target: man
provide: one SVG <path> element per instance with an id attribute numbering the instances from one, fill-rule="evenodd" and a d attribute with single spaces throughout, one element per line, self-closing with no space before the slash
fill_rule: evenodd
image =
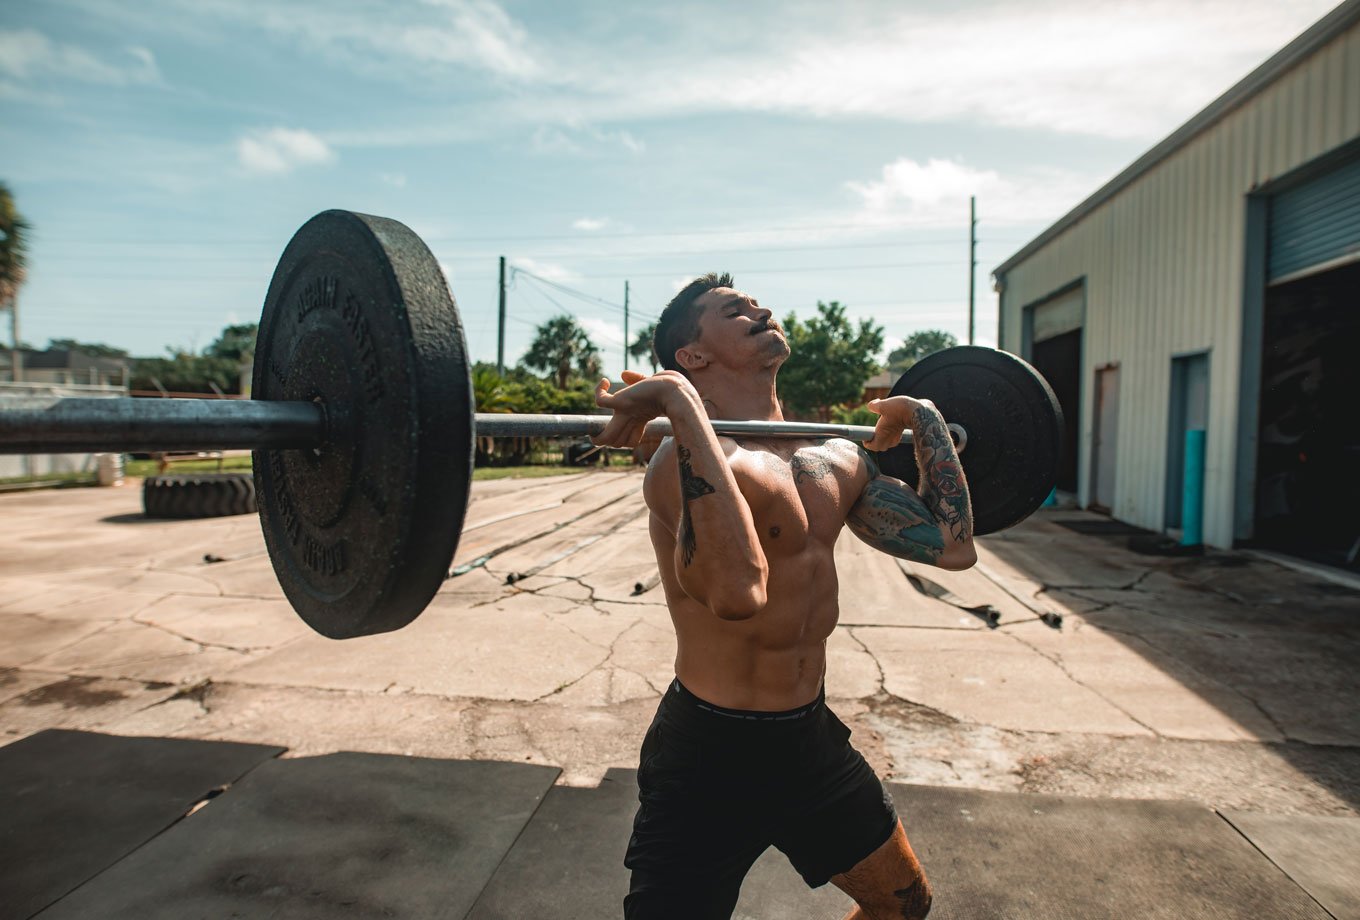
<path id="1" fill-rule="evenodd" d="M 833 547 L 843 525 L 872 546 L 900 557 L 960 570 L 973 564 L 972 519 L 966 483 L 945 422 L 931 403 L 902 396 L 868 403 L 879 416 L 870 450 L 891 448 L 910 427 L 921 474 L 919 492 L 879 473 L 870 453 L 847 440 L 734 438 L 715 436 L 709 418 L 782 420 L 774 379 L 791 351 L 779 323 L 755 299 L 734 289 L 730 275 L 709 274 L 687 285 L 663 311 L 653 342 L 663 371 L 651 377 L 625 372 L 625 386 L 614 394 L 602 380 L 595 401 L 614 415 L 596 443 L 633 447 L 650 419 L 665 415 L 675 431 L 651 460 L 644 485 L 653 543 L 677 637 L 676 680 L 665 694 L 642 746 L 639 770 L 640 803 L 625 863 L 633 872 L 624 911 L 628 918 L 729 918 L 745 874 L 764 848 L 778 846 L 812 888 L 832 881 L 857 902 L 849 918 L 922 918 L 929 911 L 931 892 L 886 792 L 824 700 L 825 643 L 839 618 Z"/>

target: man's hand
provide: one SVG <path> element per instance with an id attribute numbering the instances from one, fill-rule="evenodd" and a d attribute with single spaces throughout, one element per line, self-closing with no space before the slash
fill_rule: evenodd
<path id="1" fill-rule="evenodd" d="M 870 441 L 864 442 L 865 449 L 876 451 L 886 451 L 898 445 L 905 430 L 916 427 L 915 421 L 918 410 L 925 408 L 938 415 L 938 410 L 928 398 L 919 400 L 908 396 L 893 396 L 883 399 L 875 399 L 866 404 L 866 408 L 880 416 L 876 424 L 874 436 Z"/>
<path id="2" fill-rule="evenodd" d="M 595 389 L 596 405 L 613 411 L 613 416 L 600 434 L 591 437 L 591 441 L 598 446 L 634 448 L 641 440 L 646 424 L 656 417 L 670 414 L 679 399 L 691 398 L 697 404 L 698 396 L 689 380 L 678 372 L 667 370 L 651 376 L 625 370 L 623 374 L 624 387 L 616 393 L 609 393 L 609 381 L 603 378 Z"/>

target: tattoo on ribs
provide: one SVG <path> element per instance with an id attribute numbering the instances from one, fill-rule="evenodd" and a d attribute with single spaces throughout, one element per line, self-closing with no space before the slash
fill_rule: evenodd
<path id="1" fill-rule="evenodd" d="M 715 492 L 715 488 L 705 480 L 694 473 L 690 460 L 691 452 L 683 446 L 678 446 L 677 452 L 683 501 L 682 505 L 679 534 L 683 563 L 686 568 L 692 563 L 697 543 L 690 516 L 689 501 Z"/>
<path id="2" fill-rule="evenodd" d="M 956 541 L 967 541 L 972 535 L 973 523 L 967 486 L 962 467 L 948 429 L 939 413 L 923 406 L 916 410 L 913 440 L 920 478 L 920 494 L 930 512 L 949 532 Z"/>

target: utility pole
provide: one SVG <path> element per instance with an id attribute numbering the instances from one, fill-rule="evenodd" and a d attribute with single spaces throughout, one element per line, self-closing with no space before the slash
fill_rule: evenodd
<path id="1" fill-rule="evenodd" d="M 506 260 L 502 255 L 499 259 L 499 309 L 497 359 L 497 368 L 498 376 L 504 377 L 504 354 L 506 310 L 506 283 L 505 278 Z"/>
<path id="2" fill-rule="evenodd" d="M 623 357 L 623 366 L 624 370 L 628 370 L 628 362 L 630 342 L 629 339 L 629 283 L 626 279 L 625 283 L 624 302 L 624 334 Z"/>
<path id="3" fill-rule="evenodd" d="M 976 242 L 976 227 L 977 223 L 975 206 L 976 196 L 970 196 L 970 232 L 968 322 L 968 345 L 974 344 L 975 309 Z"/>

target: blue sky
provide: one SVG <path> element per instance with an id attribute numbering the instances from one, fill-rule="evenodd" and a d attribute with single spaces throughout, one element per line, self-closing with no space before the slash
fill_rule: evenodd
<path id="1" fill-rule="evenodd" d="M 996 308 L 988 271 L 1330 9 L 1331 0 L 1207 0 L 964 2 L 555 3 L 478 0 L 267 2 L 236 0 L 49 0 L 0 5 L 0 175 L 33 225 L 30 280 L 20 293 L 22 337 L 39 346 L 54 336 L 106 342 L 145 356 L 207 345 L 227 323 L 255 321 L 277 257 L 294 230 L 314 213 L 334 206 L 397 218 L 421 234 L 446 269 L 475 359 L 495 360 L 497 256 L 513 265 L 506 361 L 522 355 L 537 323 L 566 308 L 604 350 L 607 373 L 621 370 L 623 282 L 630 281 L 634 331 L 691 276 L 720 268 L 782 316 L 833 299 L 884 325 L 889 347 L 919 328 L 966 334 L 968 195 L 979 197 L 978 342 L 994 344 Z"/>

